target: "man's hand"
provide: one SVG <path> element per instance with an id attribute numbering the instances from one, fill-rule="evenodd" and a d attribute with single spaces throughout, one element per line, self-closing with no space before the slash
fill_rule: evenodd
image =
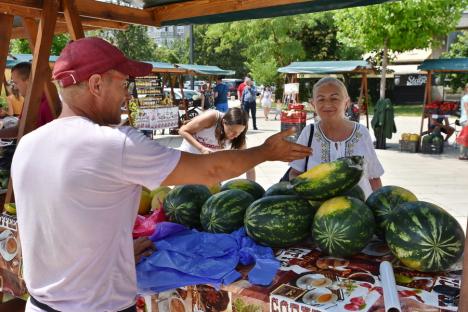
<path id="1" fill-rule="evenodd" d="M 272 161 L 284 161 L 288 162 L 299 159 L 302 159 L 312 154 L 312 149 L 309 147 L 303 145 L 290 142 L 286 139 L 287 137 L 295 134 L 296 130 L 292 128 L 269 137 L 264 143 L 261 147 L 267 160 Z"/>
<path id="2" fill-rule="evenodd" d="M 139 263 L 142 258 L 150 256 L 156 249 L 156 248 L 152 241 L 147 237 L 139 237 L 141 238 L 134 239 L 133 244 L 134 244 L 134 248 L 135 264 Z"/>

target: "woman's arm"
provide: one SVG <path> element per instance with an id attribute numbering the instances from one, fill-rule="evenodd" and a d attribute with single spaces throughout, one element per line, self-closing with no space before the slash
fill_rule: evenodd
<path id="1" fill-rule="evenodd" d="M 382 185 L 381 178 L 372 178 L 374 179 L 369 179 L 369 182 L 371 186 L 372 191 L 374 191 L 382 187 Z"/>
<path id="2" fill-rule="evenodd" d="M 252 181 L 256 181 L 256 176 L 255 167 L 254 167 L 250 169 L 246 172 L 246 177 L 247 179 Z M 245 149 L 247 148 L 245 144 L 244 146 L 241 147 L 241 149 Z"/>
<path id="3" fill-rule="evenodd" d="M 13 105 L 11 97 L 8 96 L 7 99 L 8 110 L 7 112 L 8 116 L 13 116 L 14 114 Z"/>
<path id="4" fill-rule="evenodd" d="M 195 134 L 203 129 L 208 128 L 212 126 L 217 122 L 218 116 L 218 111 L 208 111 L 194 118 L 185 125 L 182 126 L 179 130 L 179 134 L 185 139 L 193 146 L 198 149 L 201 153 L 206 154 L 211 152 L 211 151 L 198 142 L 193 136 Z"/>

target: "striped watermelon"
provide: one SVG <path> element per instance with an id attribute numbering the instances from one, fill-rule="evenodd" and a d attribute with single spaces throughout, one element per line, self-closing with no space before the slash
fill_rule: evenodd
<path id="1" fill-rule="evenodd" d="M 266 190 L 264 196 L 283 195 L 295 195 L 295 193 L 291 186 L 289 182 L 285 181 L 277 183 L 276 183 Z"/>
<path id="2" fill-rule="evenodd" d="M 393 209 L 388 219 L 385 235 L 388 245 L 393 254 L 406 266 L 412 269 L 425 272 L 434 272 L 447 270 L 455 263 L 459 260 L 463 252 L 465 237 L 463 230 L 455 218 L 439 206 L 423 201 L 404 202 L 394 209 Z"/>
<path id="3" fill-rule="evenodd" d="M 305 240 L 310 234 L 310 228 L 313 216 L 315 211 L 306 200 L 296 196 L 286 195 L 275 195 L 262 198 L 252 203 L 247 209 L 244 220 L 244 224 L 247 234 L 258 243 L 272 247 L 286 247 Z"/>
<path id="4" fill-rule="evenodd" d="M 184 225 L 187 227 L 201 229 L 200 217 L 200 213 L 202 206 L 211 195 L 211 194 L 207 186 L 201 185 L 183 185 L 174 187 L 167 195 L 163 203 L 163 208 L 166 215 L 170 221 Z"/>
<path id="5" fill-rule="evenodd" d="M 374 216 L 376 220 L 376 235 L 383 239 L 388 216 L 394 208 L 395 209 L 400 203 L 408 202 L 417 201 L 417 197 L 413 193 L 408 190 L 398 186 L 387 185 L 375 191 L 370 195 L 366 201 L 367 206 L 373 211 Z"/>
<path id="6" fill-rule="evenodd" d="M 344 257 L 352 255 L 361 251 L 369 242 L 373 236 L 375 224 L 374 218 L 371 210 L 361 200 L 348 196 L 340 196 L 325 201 L 320 207 L 314 217 L 312 228 L 312 236 L 317 245 L 327 254 L 336 257 Z"/>
<path id="7" fill-rule="evenodd" d="M 349 189 L 358 183 L 363 173 L 363 156 L 352 156 L 350 157 L 341 158 L 335 161 L 327 163 L 322 163 L 303 173 L 291 181 L 295 192 L 299 195 L 315 201 L 325 200 L 339 195 L 344 191 Z"/>
<path id="8" fill-rule="evenodd" d="M 238 229 L 243 226 L 244 215 L 247 208 L 255 199 L 247 192 L 240 190 L 232 189 L 234 190 L 229 190 L 223 191 L 212 196 L 205 202 L 201 210 L 200 218 L 202 227 L 206 231 L 214 233 L 230 233 Z"/>
<path id="9" fill-rule="evenodd" d="M 340 196 L 348 196 L 356 198 L 364 202 L 366 201 L 365 194 L 361 187 L 357 184 L 350 189 L 343 192 Z"/>
<path id="10" fill-rule="evenodd" d="M 264 195 L 265 191 L 263 187 L 259 184 L 254 181 L 253 181 L 246 179 L 235 179 L 227 182 L 222 185 L 221 190 L 222 191 L 223 191 L 231 189 L 239 189 L 247 192 L 251 194 L 254 198 L 254 199 L 258 199 L 262 197 Z"/>

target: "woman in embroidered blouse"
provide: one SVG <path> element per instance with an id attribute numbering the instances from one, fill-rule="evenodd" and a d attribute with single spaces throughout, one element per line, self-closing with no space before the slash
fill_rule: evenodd
<path id="1" fill-rule="evenodd" d="M 356 155 L 364 156 L 365 164 L 364 174 L 359 184 L 367 197 L 375 190 L 382 186 L 380 177 L 384 174 L 383 168 L 377 157 L 368 129 L 358 123 L 349 120 L 345 118 L 345 112 L 348 105 L 350 105 L 350 100 L 345 86 L 340 80 L 330 77 L 326 77 L 319 80 L 313 87 L 313 104 L 320 120 L 315 126 L 311 145 L 313 153 L 309 158 L 307 170 L 321 163 L 330 162 L 342 157 Z M 291 162 L 290 180 L 303 172 L 305 164 L 305 159 Z M 310 124 L 301 133 L 298 139 L 297 143 L 307 145 L 310 133 Z"/>
<path id="2" fill-rule="evenodd" d="M 191 120 L 179 129 L 179 134 L 183 137 L 183 141 L 179 149 L 188 152 L 196 154 L 207 154 L 227 149 L 246 149 L 246 136 L 248 125 L 248 116 L 246 112 L 237 107 L 228 109 L 227 113 L 222 113 L 216 110 L 209 110 Z M 253 168 L 246 172 L 247 179 L 255 181 L 255 170 Z"/>

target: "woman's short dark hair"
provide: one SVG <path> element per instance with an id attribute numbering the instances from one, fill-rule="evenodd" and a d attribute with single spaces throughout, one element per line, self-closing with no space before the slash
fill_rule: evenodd
<path id="1" fill-rule="evenodd" d="M 21 62 L 15 65 L 11 68 L 11 72 L 17 72 L 23 81 L 28 80 L 30 75 L 31 71 L 32 64 L 29 62 Z"/>
<path id="2" fill-rule="evenodd" d="M 218 119 L 217 126 L 216 124 L 215 134 L 219 144 L 224 147 L 226 139 L 226 135 L 224 129 L 223 123 L 229 126 L 232 125 L 241 125 L 246 127 L 243 132 L 231 141 L 231 149 L 239 149 L 245 146 L 246 139 L 246 135 L 248 128 L 248 115 L 245 111 L 237 107 L 228 109 L 222 118 Z"/>

